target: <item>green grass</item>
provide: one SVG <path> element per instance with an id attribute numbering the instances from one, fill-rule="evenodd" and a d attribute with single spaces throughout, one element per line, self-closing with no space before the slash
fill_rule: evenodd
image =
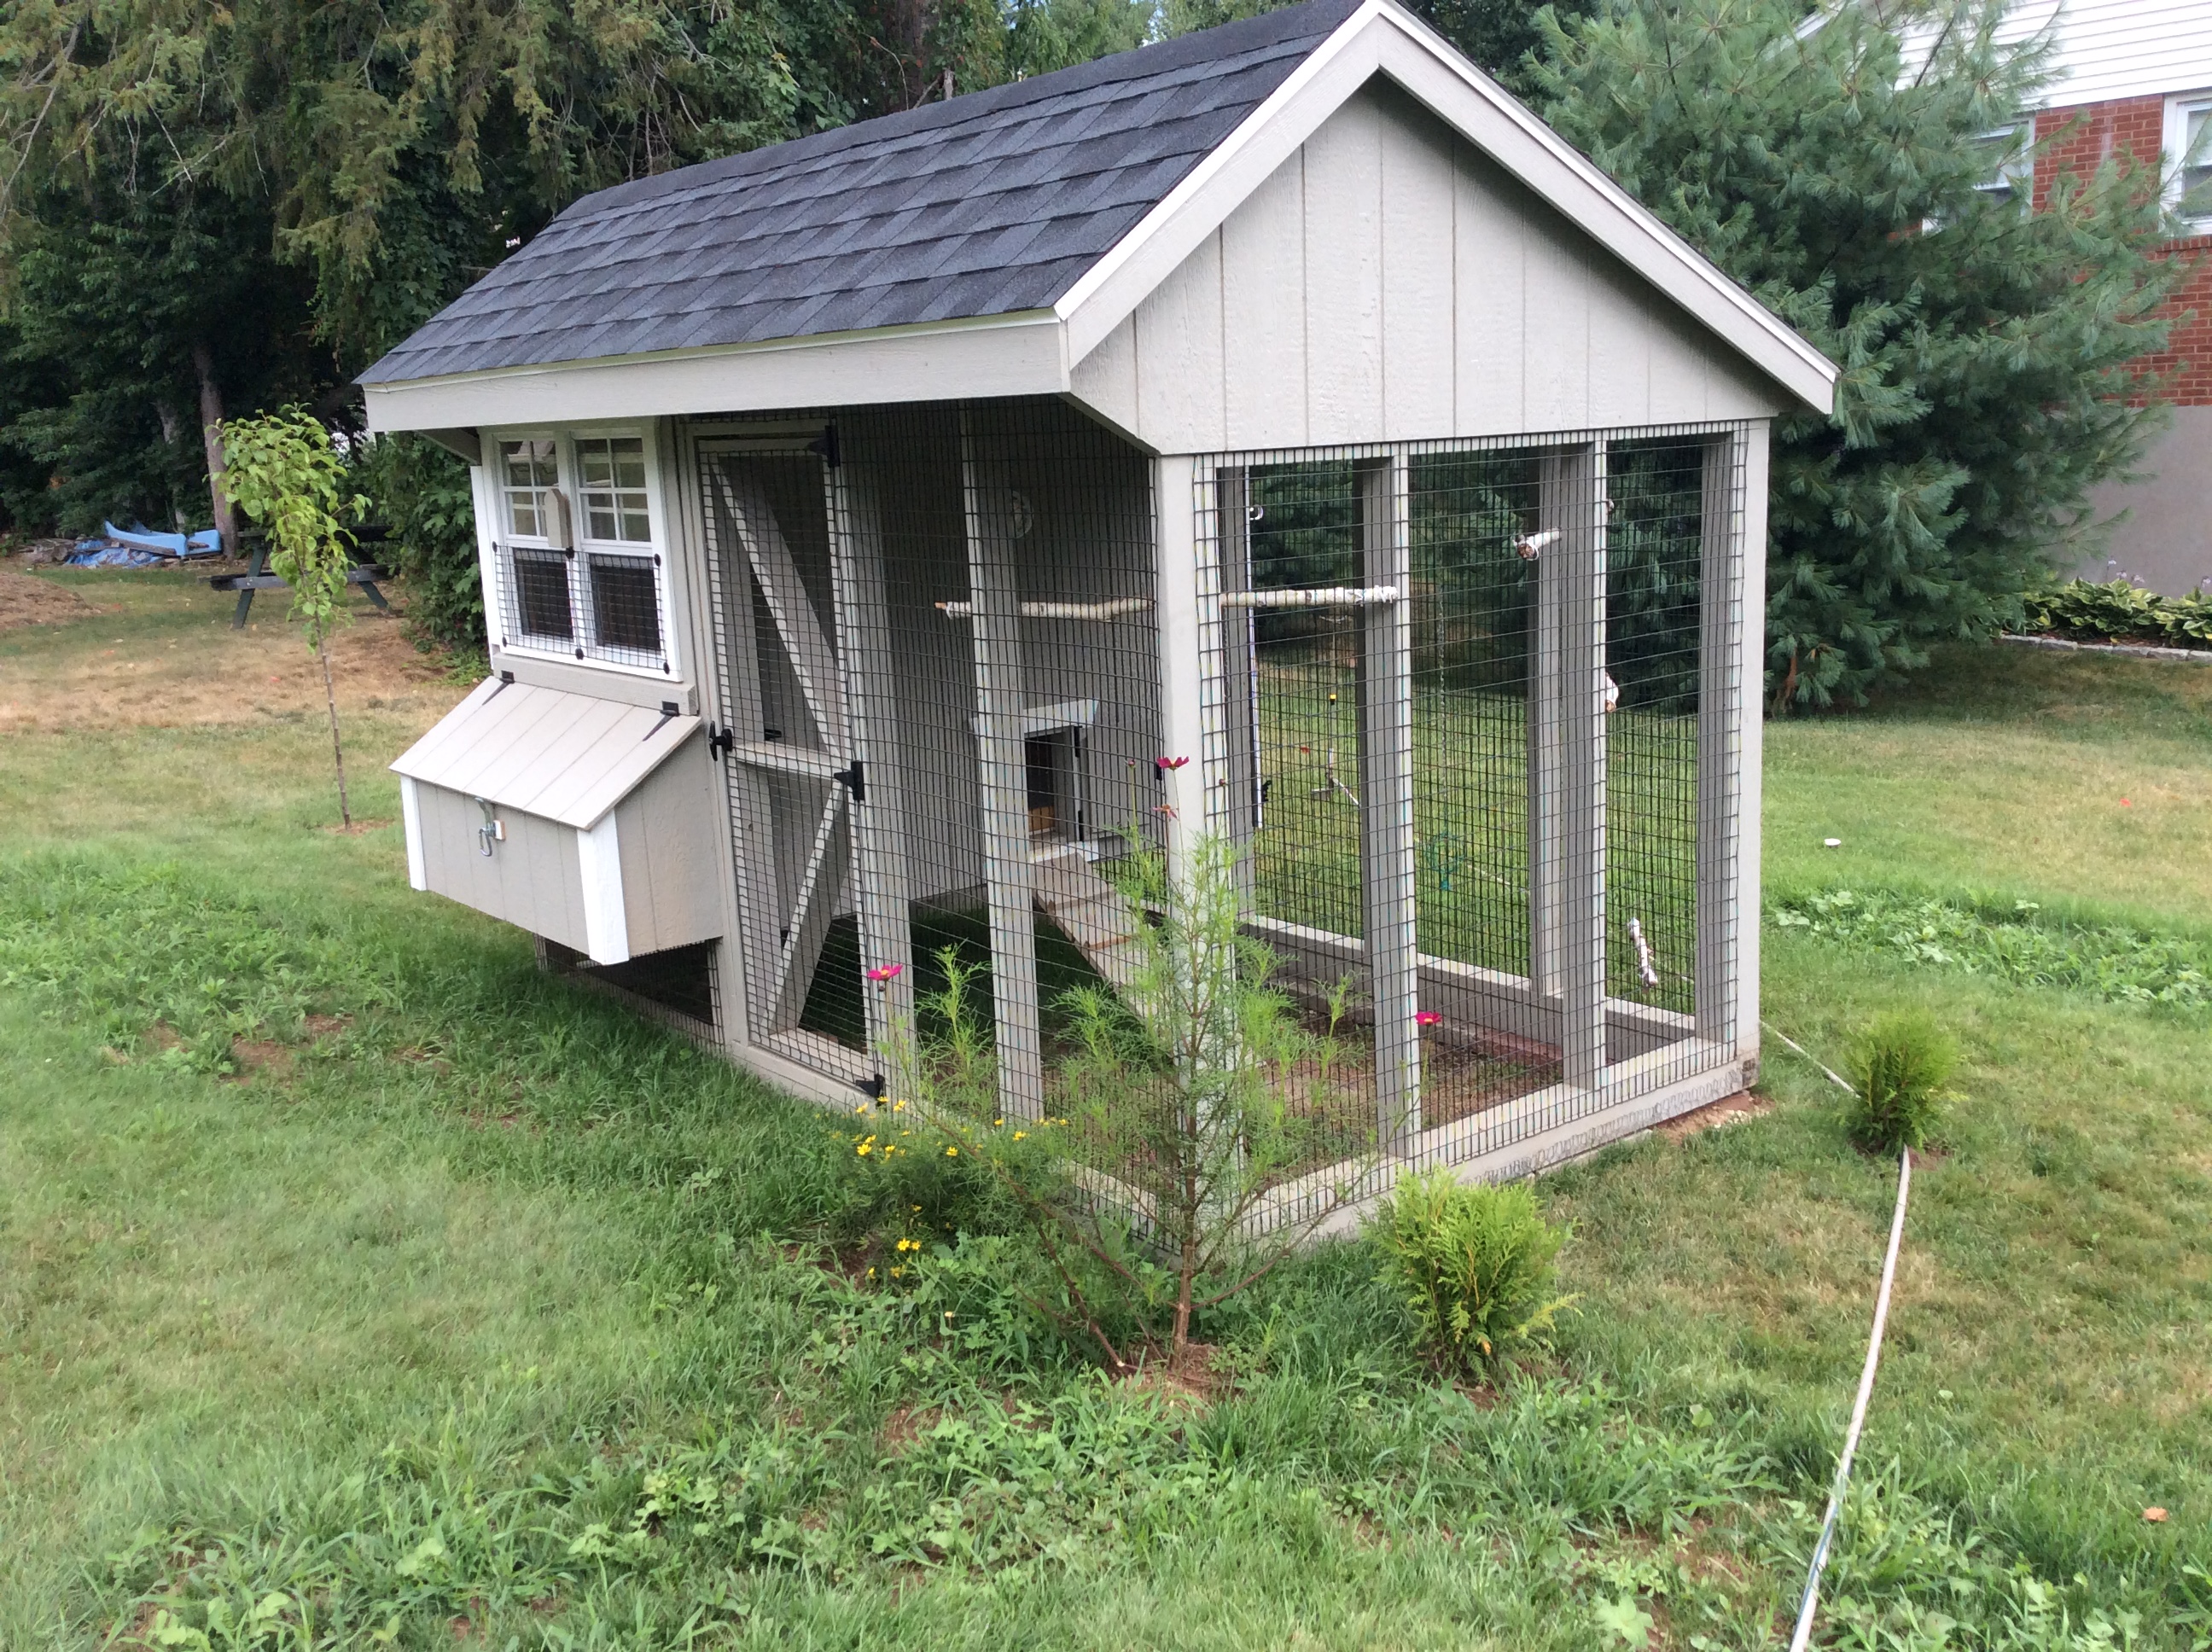
<path id="1" fill-rule="evenodd" d="M 819 1264 L 878 1219 L 827 1120 L 533 968 L 522 937 L 407 890 L 396 828 L 337 837 L 315 729 L 269 718 L 203 729 L 15 734 L 0 755 L 0 1646 L 93 1646 L 171 1632 L 187 1645 L 342 1645 L 1620 1648 L 1639 1627 L 1692 1652 L 1763 1643 L 1790 1600 L 1858 1365 L 1894 1173 L 1846 1145 L 1836 1094 L 1801 1062 L 1770 1057 L 1770 1114 L 1698 1137 L 1631 1144 L 1546 1182 L 1547 1204 L 1575 1224 L 1565 1285 L 1583 1294 L 1551 1365 L 1473 1398 L 1424 1370 L 1362 1254 L 1322 1254 L 1206 1325 L 1225 1382 L 1204 1404 L 1151 1385 L 1111 1387 L 1024 1322 L 999 1285 L 1006 1241 L 975 1236 L 895 1292 Z M 1830 1059 L 1879 1010 L 1925 1003 L 1964 1049 L 1940 1155 L 1921 1168 L 1886 1361 L 1825 1632 L 1853 1647 L 2191 1646 L 2212 1626 L 2212 1017 L 1917 963 L 1884 948 L 1769 932 L 1767 1015 Z M 2021 654 L 1948 659 L 1923 689 L 1859 717 L 1770 727 L 1768 866 L 1777 886 L 2033 899 L 2082 920 L 2201 939 L 2212 924 L 2201 815 L 2212 673 Z M 362 815 L 398 813 L 382 768 L 425 714 L 362 709 L 351 719 Z M 236 1032 L 291 1051 L 241 1074 L 221 1071 Z M 36 643 L 58 669 L 67 630 Z"/>

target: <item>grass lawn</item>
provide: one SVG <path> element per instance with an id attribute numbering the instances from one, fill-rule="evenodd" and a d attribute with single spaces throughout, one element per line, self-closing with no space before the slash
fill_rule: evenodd
<path id="1" fill-rule="evenodd" d="M 1358 1251 L 1318 1254 L 1205 1325 L 1222 1380 L 1202 1400 L 1155 1384 L 1109 1385 L 994 1291 L 991 1240 L 968 1242 L 911 1291 L 878 1291 L 820 1261 L 862 1221 L 865 1190 L 827 1120 L 533 969 L 524 937 L 406 889 L 388 759 L 462 691 L 368 620 L 343 637 L 358 834 L 337 835 L 313 661 L 270 612 L 247 635 L 180 579 L 54 575 L 93 611 L 0 632 L 0 1647 L 657 1646 L 1748 1648 L 1772 1641 L 1794 1595 L 1862 1352 L 1894 1174 L 1844 1144 L 1832 1090 L 1793 1057 L 1769 1053 L 1766 1114 L 1705 1133 L 1647 1139 L 1546 1181 L 1578 1300 L 1550 1360 L 1474 1394 L 1425 1371 Z M 1831 1060 L 1874 1011 L 1923 1002 L 1963 1042 L 1962 1096 L 1920 1172 L 1885 1364 L 1822 1635 L 1851 1648 L 2205 1646 L 2212 1621 L 2212 1011 L 2128 1003 L 1910 961 L 1899 950 L 1769 930 L 1766 1014 Z M 1989 649 L 1960 653 L 1871 714 L 1769 727 L 1766 863 L 1778 896 L 1853 890 L 2040 902 L 2045 914 L 2212 949 L 2212 670 Z"/>

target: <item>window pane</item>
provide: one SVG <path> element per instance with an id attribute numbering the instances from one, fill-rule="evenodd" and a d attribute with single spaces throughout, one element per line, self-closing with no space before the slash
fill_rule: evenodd
<path id="1" fill-rule="evenodd" d="M 605 542 L 650 544 L 652 536 L 645 489 L 645 465 L 642 438 L 594 438 L 578 440 L 576 450 L 584 492 L 586 538 Z"/>
<path id="2" fill-rule="evenodd" d="M 582 484 L 586 488 L 605 487 L 611 483 L 612 468 L 607 442 L 603 440 L 580 440 L 575 446 Z"/>
<path id="3" fill-rule="evenodd" d="M 568 641 L 574 637 L 566 556 L 517 552 L 513 562 L 520 630 L 527 637 Z"/>
<path id="4" fill-rule="evenodd" d="M 509 493 L 511 531 L 519 537 L 538 538 L 544 537 L 538 507 L 538 495 L 533 491 Z"/>
<path id="5" fill-rule="evenodd" d="M 595 636 L 598 646 L 605 650 L 650 656 L 657 661 L 661 653 L 657 569 L 650 558 L 592 556 L 589 559 Z"/>
<path id="6" fill-rule="evenodd" d="M 2208 139 L 2208 125 L 2212 125 L 2212 106 L 2189 110 L 2185 116 L 2183 159 L 2188 163 L 2182 168 L 2181 178 L 2182 197 L 2179 204 L 2181 216 L 2191 217 L 2212 216 L 2212 139 Z"/>

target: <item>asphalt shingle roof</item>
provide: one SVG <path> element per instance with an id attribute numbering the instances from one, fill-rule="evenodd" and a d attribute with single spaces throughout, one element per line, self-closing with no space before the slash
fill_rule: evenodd
<path id="1" fill-rule="evenodd" d="M 1356 9 L 1357 0 L 1307 0 L 1306 3 L 1003 87 L 629 183 L 579 199 L 535 238 L 361 376 L 370 383 L 1007 313 L 1050 307 L 1272 92 Z"/>

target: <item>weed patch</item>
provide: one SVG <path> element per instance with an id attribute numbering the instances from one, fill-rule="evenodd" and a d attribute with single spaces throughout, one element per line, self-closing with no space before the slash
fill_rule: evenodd
<path id="1" fill-rule="evenodd" d="M 2035 902 L 1985 903 L 1911 896 L 1880 890 L 1842 890 L 1787 898 L 1769 908 L 1768 920 L 1776 926 L 1850 945 L 1875 948 L 1911 963 L 2031 985 L 2086 992 L 2108 1001 L 2160 1004 L 2191 1009 L 2212 1008 L 2212 944 L 2109 926 L 2079 925 L 2046 920 Z"/>

